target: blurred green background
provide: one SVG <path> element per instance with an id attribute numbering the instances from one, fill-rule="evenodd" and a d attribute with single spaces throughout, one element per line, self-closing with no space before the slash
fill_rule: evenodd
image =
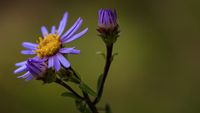
<path id="1" fill-rule="evenodd" d="M 17 68 L 13 65 L 17 62 L 25 60 L 28 56 L 21 55 L 19 51 L 23 49 L 21 45 L 22 41 L 28 41 L 33 42 L 41 35 L 40 30 L 41 25 L 45 25 L 49 28 L 53 25 L 57 25 L 63 15 L 64 11 L 68 11 L 69 15 L 67 27 L 68 29 L 80 15 L 84 20 L 82 28 L 88 27 L 89 31 L 84 37 L 69 44 L 70 47 L 74 45 L 81 50 L 81 55 L 71 55 L 70 60 L 74 68 L 81 74 L 83 79 L 95 90 L 96 80 L 98 76 L 103 69 L 104 60 L 101 56 L 94 54 L 98 51 L 104 51 L 104 44 L 98 36 L 96 31 L 97 25 L 97 11 L 101 8 L 116 8 L 118 14 L 121 33 L 119 38 L 115 46 L 114 51 L 119 53 L 113 63 L 107 80 L 102 102 L 98 106 L 102 106 L 106 103 L 110 103 L 114 113 L 200 113 L 200 51 L 200 1 L 196 0 L 132 0 L 92 0 L 88 1 L 82 0 L 27 0 L 14 0 L 6 1 L 0 0 L 0 49 L 1 53 L 0 58 L 0 113 L 79 113 L 75 108 L 73 100 L 69 98 L 64 98 L 59 95 L 66 89 L 55 84 L 45 85 L 38 81 L 24 82 L 23 78 L 18 80 L 12 71 Z"/>

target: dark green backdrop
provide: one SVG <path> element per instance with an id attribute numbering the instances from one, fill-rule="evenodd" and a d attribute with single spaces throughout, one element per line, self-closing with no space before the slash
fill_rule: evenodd
<path id="1" fill-rule="evenodd" d="M 38 81 L 25 82 L 21 79 L 17 79 L 13 72 L 15 63 L 29 57 L 20 55 L 20 50 L 24 49 L 20 46 L 23 41 L 35 41 L 40 34 L 40 27 L 43 25 L 49 26 L 58 24 L 65 10 L 69 12 L 69 21 L 67 27 L 68 28 L 73 24 L 80 15 L 84 20 L 82 29 L 88 27 L 89 31 L 84 37 L 69 44 L 70 47 L 74 45 L 81 50 L 81 55 L 71 55 L 70 60 L 75 69 L 81 74 L 83 79 L 95 89 L 97 77 L 103 69 L 103 64 L 104 60 L 101 56 L 94 54 L 98 51 L 104 51 L 104 45 L 98 36 L 96 31 L 97 23 L 97 12 L 99 8 L 116 8 L 118 14 L 121 33 L 114 50 L 120 54 L 115 59 L 112 66 L 107 80 L 102 102 L 100 106 L 107 102 L 111 104 L 113 109 L 113 113 L 200 113 L 200 59 L 200 1 L 190 0 L 186 2 L 183 0 L 129 0 L 92 0 L 88 1 L 80 0 L 48 0 L 44 1 L 40 0 L 18 0 L 4 1 L 0 0 L 0 5 L 0 95 L 0 113 L 78 113 L 75 108 L 73 100 L 69 98 L 63 98 L 60 95 L 65 89 L 55 84 L 45 85 Z"/>

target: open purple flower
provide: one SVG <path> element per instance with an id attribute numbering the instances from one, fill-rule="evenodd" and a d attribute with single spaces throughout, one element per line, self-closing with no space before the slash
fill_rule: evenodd
<path id="1" fill-rule="evenodd" d="M 62 55 L 65 54 L 79 54 L 80 52 L 80 50 L 76 50 L 75 47 L 67 48 L 64 47 L 64 44 L 68 43 L 79 38 L 85 34 L 88 30 L 88 28 L 86 28 L 82 31 L 76 34 L 75 33 L 77 32 L 81 25 L 83 21 L 81 18 L 78 18 L 77 20 L 71 28 L 64 33 L 63 32 L 67 23 L 68 14 L 69 13 L 65 12 L 63 17 L 61 20 L 57 30 L 55 26 L 52 26 L 50 33 L 45 26 L 43 26 L 41 27 L 42 37 L 39 37 L 39 40 L 37 44 L 36 43 L 24 42 L 22 44 L 24 47 L 28 49 L 29 50 L 22 50 L 21 53 L 24 54 L 36 54 L 39 58 L 44 59 L 46 59 L 48 62 L 48 68 L 54 67 L 56 71 L 59 71 L 60 67 L 61 69 L 61 64 L 66 68 L 70 67 L 70 62 Z"/>
<path id="2" fill-rule="evenodd" d="M 47 64 L 46 64 L 44 59 L 42 60 L 37 57 L 33 57 L 35 58 L 30 58 L 26 61 L 21 62 L 14 64 L 19 68 L 14 71 L 15 74 L 23 72 L 24 72 L 26 73 L 20 76 L 17 77 L 19 78 L 23 78 L 27 81 L 34 79 L 32 78 L 40 79 L 38 78 L 43 78 L 45 73 L 46 73 L 47 68 Z"/>

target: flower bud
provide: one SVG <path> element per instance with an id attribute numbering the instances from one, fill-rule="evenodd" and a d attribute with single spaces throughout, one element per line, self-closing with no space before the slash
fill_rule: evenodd
<path id="1" fill-rule="evenodd" d="M 45 74 L 47 69 L 47 65 L 44 61 L 44 60 L 37 59 L 29 58 L 27 61 L 26 65 L 27 69 L 36 79 L 43 78 Z"/>
<path id="2" fill-rule="evenodd" d="M 116 28 L 114 27 L 117 27 L 118 23 L 117 25 L 117 17 L 116 10 L 112 11 L 111 9 L 100 9 L 98 12 L 98 25 L 100 29 L 108 30 L 112 30 Z"/>
<path id="3" fill-rule="evenodd" d="M 112 44 L 116 41 L 118 36 L 119 36 L 118 24 L 117 21 L 117 15 L 116 10 L 106 9 L 100 9 L 98 12 L 98 26 L 97 30 L 100 34 L 100 36 L 101 36 L 103 40 L 107 45 Z"/>
<path id="4" fill-rule="evenodd" d="M 19 68 L 14 71 L 15 74 L 23 72 L 24 72 L 26 73 L 22 75 L 17 77 L 18 78 L 23 78 L 27 81 L 34 79 L 32 78 L 40 79 L 44 78 L 45 74 L 46 76 L 47 68 L 47 63 L 46 65 L 45 60 L 42 60 L 36 57 L 32 58 L 29 58 L 28 60 L 18 63 L 14 64 L 19 67 Z"/>

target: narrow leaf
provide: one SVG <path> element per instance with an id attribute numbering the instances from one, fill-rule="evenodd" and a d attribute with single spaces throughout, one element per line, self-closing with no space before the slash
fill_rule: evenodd
<path id="1" fill-rule="evenodd" d="M 83 83 L 80 83 L 79 88 L 83 91 L 93 96 L 96 96 L 96 94 L 90 87 Z"/>
<path id="2" fill-rule="evenodd" d="M 112 113 L 111 108 L 109 104 L 106 104 L 105 109 L 106 113 Z"/>
<path id="3" fill-rule="evenodd" d="M 99 55 L 100 55 L 105 59 L 106 56 L 104 55 L 106 54 L 100 51 L 99 51 L 95 53 Z"/>
<path id="4" fill-rule="evenodd" d="M 84 101 L 76 100 L 75 99 L 76 108 L 82 113 L 92 113 L 87 106 L 87 105 Z"/>
<path id="5" fill-rule="evenodd" d="M 97 86 L 97 91 L 98 93 L 102 82 L 102 74 L 98 77 Z"/>
<path id="6" fill-rule="evenodd" d="M 74 83 L 79 84 L 80 82 L 80 80 L 74 76 L 72 76 L 69 78 L 69 82 L 70 81 Z"/>
<path id="7" fill-rule="evenodd" d="M 72 93 L 68 92 L 65 92 L 60 95 L 64 97 L 69 97 L 73 98 L 77 100 L 81 100 L 81 99 Z"/>
<path id="8" fill-rule="evenodd" d="M 111 58 L 111 61 L 113 61 L 115 56 L 119 55 L 117 54 L 119 53 L 114 53 Z"/>

